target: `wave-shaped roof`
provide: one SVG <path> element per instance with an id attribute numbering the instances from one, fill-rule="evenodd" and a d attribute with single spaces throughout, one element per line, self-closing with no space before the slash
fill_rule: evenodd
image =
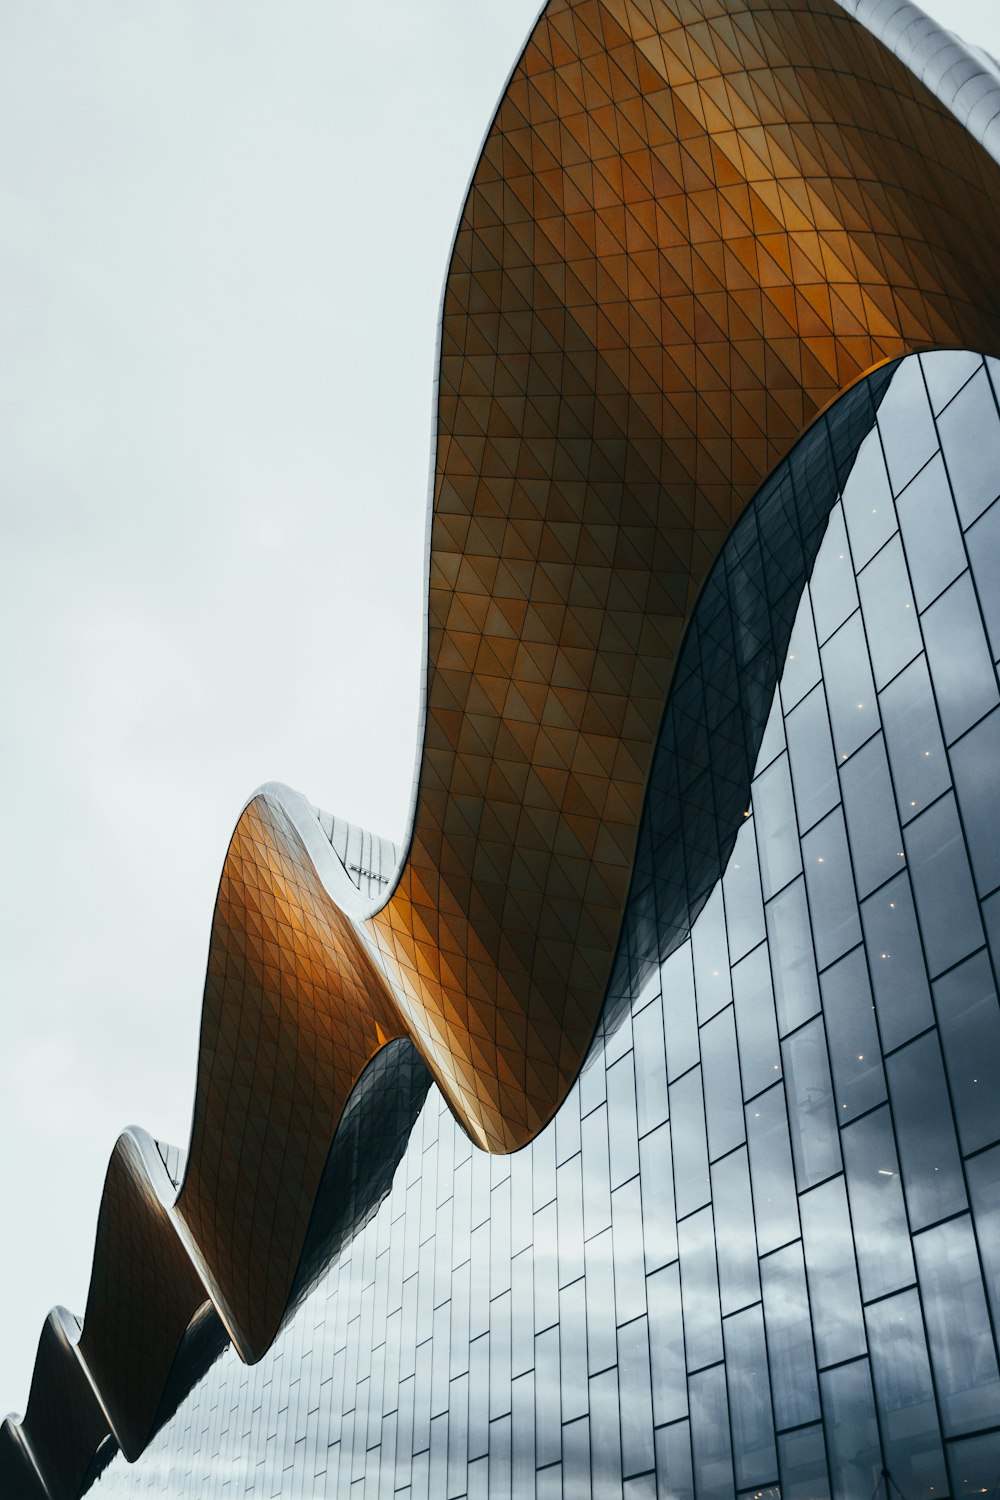
<path id="1" fill-rule="evenodd" d="M 217 1325 L 249 1362 L 265 1353 L 293 1302 L 338 1120 L 369 1063 L 391 1042 L 411 1043 L 473 1140 L 492 1152 L 518 1149 L 552 1117 L 580 1070 L 605 998 L 625 914 L 650 771 L 681 642 L 704 580 L 746 504 L 818 414 L 871 370 L 917 348 L 1000 348 L 1000 296 L 995 271 L 1000 211 L 997 69 L 897 0 L 549 0 L 509 80 L 472 179 L 445 283 L 429 559 L 425 726 L 410 835 L 404 855 L 320 816 L 295 794 L 267 786 L 246 805 L 227 855 L 212 925 L 191 1140 L 178 1190 L 163 1152 L 141 1131 L 125 1132 L 108 1168 L 84 1326 L 57 1309 L 43 1330 L 26 1419 L 0 1428 L 2 1494 L 75 1497 L 102 1441 L 137 1457 L 155 1429 L 180 1361 L 205 1357 Z"/>

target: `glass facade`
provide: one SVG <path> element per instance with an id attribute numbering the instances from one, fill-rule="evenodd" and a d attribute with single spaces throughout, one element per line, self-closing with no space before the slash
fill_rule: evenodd
<path id="1" fill-rule="evenodd" d="M 742 736 L 753 741 L 752 786 L 733 820 L 717 787 L 681 842 L 648 840 L 647 866 L 668 890 L 717 866 L 689 896 L 690 922 L 658 891 L 626 933 L 656 931 L 655 961 L 626 941 L 602 1028 L 579 1080 L 551 1126 L 515 1156 L 491 1156 L 470 1145 L 437 1092 L 409 1073 L 400 1155 L 380 1151 L 381 1203 L 325 1234 L 332 1263 L 306 1268 L 298 1310 L 270 1352 L 252 1368 L 225 1349 L 133 1467 L 116 1455 L 93 1479 L 94 1495 L 191 1497 L 612 1497 L 707 1500 L 746 1495 L 821 1500 L 989 1494 L 1000 1476 L 1000 1017 L 995 976 L 1000 956 L 1000 696 L 998 692 L 1000 537 L 1000 366 L 971 355 L 934 354 L 905 361 L 879 390 L 878 414 L 846 481 L 823 467 L 823 514 L 840 489 L 806 586 L 787 613 L 783 671 L 769 711 L 742 707 Z M 701 640 L 702 702 L 720 685 Z M 364 1112 L 352 1146 L 355 1172 L 366 1164 Z M 686 853 L 697 829 L 711 827 L 702 863 Z M 763 594 L 772 599 L 778 549 L 771 547 Z"/>

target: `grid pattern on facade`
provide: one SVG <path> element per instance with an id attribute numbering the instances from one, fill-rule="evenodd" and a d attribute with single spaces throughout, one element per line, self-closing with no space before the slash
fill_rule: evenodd
<path id="1" fill-rule="evenodd" d="M 768 480 L 736 525 L 702 591 L 679 657 L 654 755 L 622 933 L 599 1031 L 611 1030 L 654 970 L 686 935 L 726 868 L 748 799 L 748 790 L 805 582 L 810 575 L 834 503 L 875 420 L 875 414 L 896 366 L 884 366 L 838 401 Z"/>
<path id="2" fill-rule="evenodd" d="M 140 1183 L 127 1206 L 180 1234 L 227 1329 L 247 1359 L 266 1349 L 284 1317 L 333 1130 L 352 1087 L 385 1041 L 409 1034 L 466 1130 L 491 1151 L 521 1147 L 552 1117 L 579 1071 L 602 1007 L 630 885 L 641 808 L 675 658 L 699 588 L 749 496 L 818 410 L 879 362 L 927 344 L 998 346 L 1000 307 L 992 259 L 1000 212 L 996 162 L 905 66 L 832 0 L 751 0 L 742 12 L 713 0 L 550 0 L 502 99 L 463 212 L 445 291 L 429 602 L 427 729 L 411 844 L 397 887 L 366 930 L 390 978 L 386 985 L 349 920 L 328 898 L 275 800 L 255 798 L 235 833 L 213 929 L 191 1153 L 178 1201 L 161 1213 Z M 103 1347 L 113 1325 L 162 1330 L 161 1369 L 183 1316 L 138 1269 L 128 1302 L 84 1338 Z M 145 1355 L 104 1348 L 107 1369 Z M 132 1447 L 132 1413 L 118 1435 Z"/>
<path id="3" fill-rule="evenodd" d="M 228 1330 L 245 1358 L 260 1358 L 280 1326 L 336 1126 L 347 1098 L 371 1056 L 400 1033 L 400 1022 L 383 980 L 352 923 L 333 902 L 290 819 L 276 801 L 260 795 L 251 801 L 239 822 L 226 859 L 213 921 L 202 1023 L 191 1148 L 174 1213 Z"/>
<path id="4" fill-rule="evenodd" d="M 444 295 L 430 581 L 426 731 L 412 841 L 398 886 L 372 925 L 392 971 L 407 1024 L 450 1103 L 478 1143 L 499 1151 L 522 1146 L 553 1113 L 580 1068 L 605 996 L 627 896 L 649 767 L 679 644 L 696 597 L 738 514 L 817 413 L 880 361 L 933 345 L 998 349 L 1000 206 L 996 163 L 913 73 L 832 0 L 551 0 L 538 21 L 490 129 L 459 227 Z"/>
<path id="5" fill-rule="evenodd" d="M 392 1003 L 331 895 L 342 891 L 315 841 L 314 819 L 332 837 L 323 816 L 286 788 L 263 788 L 244 810 L 228 853 L 216 909 L 192 1146 L 187 1156 L 130 1131 L 120 1140 L 107 1175 L 80 1364 L 67 1345 L 68 1375 L 94 1381 L 107 1409 L 103 1425 L 132 1459 L 168 1418 L 235 1328 L 240 1352 L 262 1352 L 342 1243 L 381 1202 L 428 1084 L 428 1072 L 411 1042 L 391 1039 Z M 692 639 L 682 653 L 676 687 L 684 716 L 692 718 L 689 681 L 710 732 L 717 724 L 701 688 L 705 666 L 699 640 L 714 635 L 720 610 L 730 639 L 756 636 L 764 626 L 749 599 L 768 600 L 766 628 L 756 663 L 738 649 L 729 667 L 744 714 L 725 714 L 722 743 L 688 745 L 666 722 L 657 763 L 701 757 L 717 774 L 716 818 L 705 827 L 704 797 L 693 803 L 694 834 L 687 826 L 687 879 L 694 881 L 690 841 L 722 847 L 716 825 L 733 777 L 744 795 L 787 634 L 788 597 L 799 595 L 838 485 L 872 423 L 890 368 L 852 390 L 802 441 L 731 536 L 719 571 L 726 587 L 703 594 Z M 59 1497 L 74 1497 L 93 1450 L 92 1441 L 68 1442 L 40 1415 L 52 1402 L 35 1382 L 23 1431 L 33 1452 L 60 1451 Z M 655 782 L 644 811 L 641 847 L 666 866 L 675 852 L 663 846 Z M 269 1297 L 252 1275 L 241 1288 L 233 1269 L 250 1250 L 260 1259 L 267 1244 Z M 663 946 L 647 917 L 628 925 L 630 954 L 640 940 L 652 965 Z M 213 1239 L 201 1242 L 193 1208 L 210 1202 L 221 1180 L 229 1194 L 216 1202 Z M 362 1075 L 339 1122 L 336 1101 L 372 1044 L 372 1022 L 380 1049 Z M 720 658 L 713 663 L 714 697 L 724 703 Z M 287 1104 L 294 1090 L 298 1128 L 288 1133 Z M 345 827 L 336 856 L 342 867 L 353 832 Z M 734 742 L 741 748 L 737 767 L 723 764 Z M 241 1121 L 241 1153 L 226 1146 Z M 337 1134 L 321 1169 L 321 1154 L 335 1127 Z M 329 982 L 332 963 L 343 987 L 337 992 Z M 184 1245 L 192 1250 L 202 1276 L 195 1275 Z M 711 881 L 722 871 L 717 851 Z"/>
<path id="6" fill-rule="evenodd" d="M 992 585 L 1000 559 L 1000 368 L 974 356 L 938 354 L 900 367 L 835 511 L 801 606 L 732 859 L 691 930 L 594 1055 L 553 1123 L 521 1154 L 491 1158 L 470 1145 L 433 1089 L 384 1205 L 347 1248 L 263 1363 L 248 1370 L 227 1354 L 134 1470 L 115 1460 L 94 1493 L 128 1496 L 406 1496 L 595 1495 L 708 1500 L 763 1494 L 790 1500 L 851 1500 L 874 1492 L 883 1465 L 906 1497 L 988 1493 L 1000 1472 L 1000 1388 L 996 1336 L 1000 1307 L 1000 1021 L 994 968 L 1000 959 L 1000 864 L 995 837 L 1000 615 Z"/>

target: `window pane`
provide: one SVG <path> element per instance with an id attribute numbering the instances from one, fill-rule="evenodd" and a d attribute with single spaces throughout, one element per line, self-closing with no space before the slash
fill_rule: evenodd
<path id="1" fill-rule="evenodd" d="M 897 512 L 917 606 L 921 611 L 946 588 L 966 568 L 965 554 L 941 455 L 937 454 L 897 499 Z"/>
<path id="2" fill-rule="evenodd" d="M 535 1400 L 536 1460 L 539 1466 L 556 1460 L 560 1457 L 561 1414 L 559 1368 L 560 1364 L 559 1329 L 555 1327 L 537 1336 L 535 1342 Z"/>
<path id="3" fill-rule="evenodd" d="M 590 1478 L 597 1493 L 617 1494 L 621 1492 L 622 1474 L 621 1431 L 619 1416 L 618 1368 L 614 1367 L 589 1380 L 589 1401 L 591 1452 Z"/>
<path id="4" fill-rule="evenodd" d="M 861 617 L 858 612 L 822 648 L 824 679 L 832 726 L 835 758 L 839 763 L 861 746 L 879 727 L 878 707 Z"/>
<path id="5" fill-rule="evenodd" d="M 780 1077 L 780 1059 L 767 947 L 762 944 L 732 970 L 739 1057 L 745 1098 L 752 1097 Z"/>
<path id="6" fill-rule="evenodd" d="M 633 1055 L 630 1051 L 607 1071 L 607 1115 L 610 1149 L 611 1187 L 615 1188 L 635 1176 L 639 1169 L 635 1079 L 633 1064 Z"/>
<path id="7" fill-rule="evenodd" d="M 862 443 L 844 490 L 843 505 L 851 547 L 856 568 L 861 569 L 896 530 L 896 517 L 877 431 L 873 431 Z"/>
<path id="8" fill-rule="evenodd" d="M 780 1084 L 753 1100 L 746 1110 L 747 1131 L 759 1253 L 764 1254 L 798 1236 L 799 1228 L 784 1092 Z"/>
<path id="9" fill-rule="evenodd" d="M 952 747 L 951 758 L 957 797 L 979 893 L 985 895 L 1000 885 L 1000 840 L 997 836 L 997 820 L 1000 811 L 1000 710 L 988 716 Z"/>
<path id="10" fill-rule="evenodd" d="M 984 950 L 935 983 L 934 994 L 947 1073 L 958 1122 L 958 1128 L 963 1152 L 970 1153 L 1000 1138 L 1000 1012 L 991 968 Z"/>
<path id="11" fill-rule="evenodd" d="M 722 1358 L 722 1340 L 712 1210 L 709 1206 L 679 1223 L 678 1228 L 685 1341 L 688 1370 L 698 1369 Z"/>
<path id="12" fill-rule="evenodd" d="M 490 1360 L 490 1419 L 509 1413 L 511 1398 L 511 1326 L 510 1293 L 506 1292 L 493 1300 L 490 1305 L 490 1333 L 489 1338 Z"/>
<path id="13" fill-rule="evenodd" d="M 820 665 L 812 613 L 807 590 L 803 595 L 796 613 L 785 662 L 782 670 L 780 694 L 781 704 L 786 714 L 820 679 Z"/>
<path id="14" fill-rule="evenodd" d="M 696 1068 L 670 1086 L 670 1101 L 673 1139 L 682 1144 L 674 1156 L 675 1191 L 678 1216 L 682 1217 L 708 1201 L 710 1197 L 707 1149 L 700 1069 Z"/>
<path id="15" fill-rule="evenodd" d="M 736 1482 L 739 1487 L 764 1484 L 777 1478 L 778 1471 L 770 1397 L 762 1311 L 759 1304 L 727 1319 L 724 1324 L 726 1371 L 733 1430 Z"/>
<path id="16" fill-rule="evenodd" d="M 529 1247 L 514 1258 L 511 1264 L 512 1367 L 514 1375 L 519 1375 L 533 1368 L 534 1334 L 533 1281 L 533 1251 Z"/>
<path id="17" fill-rule="evenodd" d="M 743 1147 L 717 1162 L 712 1170 L 713 1205 L 721 1307 L 724 1315 L 757 1301 L 760 1295 L 756 1239 L 752 1229 L 753 1213 L 747 1150 Z"/>
<path id="18" fill-rule="evenodd" d="M 752 818 L 743 822 L 724 878 L 725 905 L 729 952 L 732 963 L 736 962 L 763 940 L 765 934 L 763 909 L 757 856 L 755 827 Z"/>
<path id="19" fill-rule="evenodd" d="M 890 1096 L 900 1152 L 905 1194 L 912 1227 L 917 1229 L 967 1207 L 953 1120 L 936 1036 L 929 1032 L 892 1055 L 886 1062 Z"/>
<path id="20" fill-rule="evenodd" d="M 563 1420 L 567 1421 L 586 1413 L 588 1408 L 585 1281 L 581 1279 L 564 1288 L 559 1293 L 560 1320 L 559 1325 L 560 1361 L 560 1380 Z M 470 1367 L 470 1399 L 474 1398 L 477 1386 L 476 1371 Z"/>
<path id="21" fill-rule="evenodd" d="M 722 885 L 718 883 L 693 926 L 691 938 L 693 954 L 698 1019 L 701 1024 L 731 1002 L 730 970 L 726 934 Z"/>
<path id="22" fill-rule="evenodd" d="M 804 1252 L 813 1317 L 818 1363 L 820 1367 L 850 1358 L 866 1350 L 852 1234 L 843 1177 L 839 1177 L 800 1196 Z"/>
<path id="23" fill-rule="evenodd" d="M 841 1125 L 885 1099 L 886 1092 L 877 1027 L 864 951 L 859 947 L 824 972 L 821 983 L 825 1024 L 835 1087 L 836 1114 Z"/>
<path id="24" fill-rule="evenodd" d="M 694 1490 L 689 1425 L 687 1421 L 683 1421 L 658 1429 L 655 1434 L 655 1445 L 657 1472 L 664 1477 L 667 1495 L 673 1500 L 694 1500 Z"/>
<path id="25" fill-rule="evenodd" d="M 647 1273 L 676 1257 L 676 1225 L 674 1203 L 670 1124 L 664 1123 L 640 1142 L 640 1172 L 645 1268 Z"/>
<path id="26" fill-rule="evenodd" d="M 534 1408 L 534 1372 L 528 1372 L 514 1380 L 512 1392 L 512 1411 L 510 1427 L 512 1444 L 511 1458 L 512 1470 L 512 1493 L 532 1492 L 535 1479 Z M 457 1491 L 450 1487 L 448 1492 L 449 1496 L 462 1493 L 465 1475 L 461 1475 Z M 449 1414 L 449 1434 L 451 1423 L 451 1414 Z"/>
<path id="27" fill-rule="evenodd" d="M 801 866 L 794 804 L 787 755 L 782 755 L 754 781 L 752 790 L 753 806 L 763 893 L 766 899 L 782 888 L 799 873 Z"/>
<path id="28" fill-rule="evenodd" d="M 774 996 L 779 1032 L 783 1035 L 817 1013 L 821 1006 L 804 881 L 800 876 L 766 906 L 765 912 Z"/>
<path id="29" fill-rule="evenodd" d="M 881 688 L 922 651 L 922 641 L 917 614 L 900 540 L 897 534 L 860 574 L 859 585 L 864 620 L 876 686 Z"/>
<path id="30" fill-rule="evenodd" d="M 789 1110 L 792 1149 L 797 1185 L 801 1192 L 841 1170 L 836 1111 L 834 1107 L 828 1057 L 822 1019 L 818 1017 L 785 1040 L 782 1046 L 783 1067 Z"/>
<path id="31" fill-rule="evenodd" d="M 836 505 L 831 512 L 823 544 L 819 551 L 809 583 L 809 587 L 818 641 L 823 642 L 854 612 L 858 603 L 857 590 L 841 505 Z"/>
<path id="32" fill-rule="evenodd" d="M 586 1117 L 581 1124 L 583 1148 L 580 1157 L 583 1187 L 583 1232 L 585 1239 L 609 1227 L 611 1222 L 610 1175 L 607 1108 L 602 1106 Z M 572 1271 L 567 1271 L 562 1280 L 572 1279 Z"/>
<path id="33" fill-rule="evenodd" d="M 929 459 L 939 445 L 918 360 L 911 359 L 903 361 L 893 378 L 879 409 L 877 420 L 893 490 L 897 494 Z"/>
<path id="34" fill-rule="evenodd" d="M 881 1422 L 885 1461 L 896 1485 L 906 1494 L 945 1493 L 947 1480 L 926 1342 L 917 1293 L 913 1289 L 877 1303 L 866 1310 L 871 1368 Z"/>
<path id="35" fill-rule="evenodd" d="M 800 831 L 807 830 L 836 805 L 839 799 L 836 763 L 834 759 L 825 697 L 822 686 L 817 686 L 785 719 L 787 745 Z"/>
<path id="36" fill-rule="evenodd" d="M 668 1102 L 662 1007 L 655 1001 L 633 1017 L 636 1099 L 639 1135 L 644 1135 L 667 1118 Z"/>
<path id="37" fill-rule="evenodd" d="M 558 1244 L 556 1206 L 553 1202 L 533 1215 L 534 1231 L 534 1246 L 533 1250 L 534 1276 L 535 1327 L 537 1333 L 554 1325 L 558 1318 Z"/>
<path id="38" fill-rule="evenodd" d="M 987 934 L 987 940 L 995 971 L 1000 971 L 1000 892 L 996 892 L 988 899 L 982 902 L 981 911 Z"/>
<path id="39" fill-rule="evenodd" d="M 724 1366 L 720 1364 L 691 1377 L 689 1382 L 691 1407 L 690 1423 L 696 1493 L 706 1499 L 731 1495 L 734 1489 Z"/>
<path id="40" fill-rule="evenodd" d="M 785 749 L 784 734 L 784 723 L 781 708 L 780 694 L 775 691 L 755 766 L 755 774 L 759 774 L 765 768 Z"/>
<path id="41" fill-rule="evenodd" d="M 907 822 L 943 793 L 951 782 L 925 658 L 919 658 L 882 692 L 880 704 L 889 758 L 896 787 L 897 803 L 901 820 Z"/>
<path id="42" fill-rule="evenodd" d="M 884 1106 L 852 1124 L 842 1133 L 842 1144 L 862 1292 L 865 1300 L 883 1296 L 914 1282 L 915 1271 L 895 1144 L 889 1110 Z"/>
<path id="43" fill-rule="evenodd" d="M 489 1336 L 485 1334 L 471 1341 L 469 1353 L 469 1457 L 477 1457 L 488 1452 Z M 412 1440 L 417 1441 L 416 1421 Z"/>
<path id="44" fill-rule="evenodd" d="M 845 814 L 858 894 L 863 897 L 893 876 L 902 867 L 904 851 L 896 815 L 894 798 L 882 735 L 877 735 L 842 766 L 841 779 Z"/>
<path id="45" fill-rule="evenodd" d="M 997 704 L 998 696 L 996 676 L 986 643 L 971 576 L 967 573 L 926 611 L 922 621 L 928 659 L 946 742 L 951 743 Z"/>
<path id="46" fill-rule="evenodd" d="M 1000 1380 L 981 1278 L 980 1266 L 969 1218 L 961 1216 L 913 1238 L 932 1358 L 946 1437 L 996 1424 L 1000 1418 Z"/>
<path id="47" fill-rule="evenodd" d="M 939 351 L 921 356 L 920 361 L 934 412 L 939 413 L 978 369 L 983 368 L 982 357 L 967 351 Z"/>
<path id="48" fill-rule="evenodd" d="M 741 1084 L 737 1052 L 734 1012 L 731 1006 L 703 1027 L 701 1033 L 703 1082 L 708 1133 L 709 1157 L 713 1160 L 745 1141 Z"/>
<path id="49" fill-rule="evenodd" d="M 780 1429 L 812 1421 L 819 1416 L 819 1401 L 809 1306 L 801 1245 L 797 1242 L 761 1260 L 760 1268 L 776 1423 Z"/>
<path id="50" fill-rule="evenodd" d="M 646 1313 L 641 1195 L 639 1179 L 635 1178 L 612 1192 L 612 1204 L 615 1275 L 616 1315 L 619 1324 Z"/>
<path id="51" fill-rule="evenodd" d="M 822 1426 L 818 1425 L 784 1434 L 778 1438 L 781 1490 L 781 1500 L 830 1500 L 830 1495 L 825 1446 Z"/>
<path id="52" fill-rule="evenodd" d="M 556 1162 L 559 1167 L 580 1151 L 581 1133 L 581 1118 L 579 1085 L 575 1085 L 555 1117 Z M 477 1210 L 477 1204 L 473 1204 L 473 1225 L 484 1223 L 488 1218 L 488 1200 L 481 1205 L 481 1212 Z M 479 1174 L 474 1174 L 473 1181 L 474 1188 L 479 1178 Z"/>
<path id="53" fill-rule="evenodd" d="M 857 901 L 849 856 L 842 812 L 838 808 L 802 840 L 803 857 L 815 943 L 817 967 L 821 970 L 861 940 Z"/>
<path id="54" fill-rule="evenodd" d="M 593 1375 L 613 1365 L 617 1359 L 617 1344 L 615 1310 L 615 1292 L 612 1235 L 610 1228 L 587 1241 L 585 1249 L 586 1276 L 585 1281 L 586 1303 L 588 1372 Z"/>
<path id="55" fill-rule="evenodd" d="M 671 1081 L 684 1073 L 699 1060 L 697 1020 L 691 949 L 690 943 L 685 943 L 667 958 L 661 969 L 662 1001 L 668 1076 Z"/>
<path id="56" fill-rule="evenodd" d="M 983 368 L 965 387 L 940 416 L 938 426 L 952 489 L 963 526 L 968 526 L 1000 494 L 1000 423 L 987 374 Z"/>
<path id="57" fill-rule="evenodd" d="M 970 1196 L 972 1200 L 974 1223 L 985 1274 L 985 1281 L 993 1313 L 995 1326 L 1000 1327 L 1000 1146 L 971 1159 L 967 1165 Z"/>
<path id="58" fill-rule="evenodd" d="M 461 1495 L 465 1490 L 468 1459 L 468 1375 L 463 1375 L 451 1382 L 449 1394 L 448 1435 L 448 1496 Z M 383 1429 L 383 1455 L 386 1449 L 384 1424 Z M 531 1463 L 534 1468 L 534 1451 L 531 1443 Z"/>
<path id="59" fill-rule="evenodd" d="M 565 1495 L 586 1493 L 589 1488 L 592 1469 L 588 1417 L 583 1417 L 565 1424 L 562 1434 L 562 1467 Z M 469 1499 L 472 1500 L 471 1485 Z"/>
<path id="60" fill-rule="evenodd" d="M 988 631 L 994 658 L 1000 657 L 1000 590 L 996 586 L 996 580 L 1000 575 L 1000 505 L 995 504 L 966 534 L 966 541 L 977 591 Z"/>
<path id="61" fill-rule="evenodd" d="M 957 817 L 953 794 L 941 799 L 907 827 L 905 837 L 907 855 L 929 970 L 932 976 L 951 966 L 983 944 L 983 933 L 969 866 L 968 852 Z"/>
<path id="62" fill-rule="evenodd" d="M 867 1360 L 863 1359 L 825 1372 L 821 1377 L 823 1412 L 829 1448 L 833 1500 L 862 1500 L 875 1494 L 883 1463 L 876 1420 L 870 1374 Z"/>
<path id="63" fill-rule="evenodd" d="M 684 1332 L 681 1314 L 679 1267 L 676 1262 L 651 1275 L 647 1282 L 647 1295 L 653 1398 L 654 1422 L 659 1425 L 687 1415 L 687 1390 L 684 1349 Z"/>
<path id="64" fill-rule="evenodd" d="M 535 1141 L 532 1151 L 532 1208 L 538 1210 L 549 1204 L 554 1204 L 556 1190 L 555 1137 L 555 1128 L 550 1125 Z M 469 1165 L 468 1159 L 459 1170 L 467 1172 Z M 458 1213 L 456 1208 L 456 1223 L 458 1223 Z"/>
<path id="65" fill-rule="evenodd" d="M 952 1477 L 952 1494 L 957 1497 L 989 1495 L 990 1489 L 995 1487 L 997 1467 L 997 1441 L 995 1432 L 955 1442 L 948 1445 L 947 1453 Z"/>
<path id="66" fill-rule="evenodd" d="M 504 1500 L 511 1492 L 511 1424 L 509 1415 L 491 1423 L 489 1435 L 489 1461 L 488 1468 L 489 1490 L 489 1500 Z M 427 1494 L 434 1494 L 433 1489 L 428 1486 Z M 414 1495 L 418 1492 L 414 1484 Z"/>
<path id="67" fill-rule="evenodd" d="M 619 1330 L 619 1410 L 614 1416 L 621 1419 L 623 1471 L 626 1475 L 635 1474 L 652 1468 L 654 1462 L 653 1425 L 648 1328 L 646 1318 L 642 1317 L 627 1324 Z"/>
<path id="68" fill-rule="evenodd" d="M 557 1169 L 557 1207 L 559 1283 L 562 1287 L 583 1275 L 583 1211 L 581 1159 L 578 1153 Z"/>
<path id="69" fill-rule="evenodd" d="M 904 872 L 864 903 L 862 909 L 866 945 L 883 1047 L 887 1052 L 929 1027 L 934 1020 L 925 965 L 919 938 L 908 877 Z"/>

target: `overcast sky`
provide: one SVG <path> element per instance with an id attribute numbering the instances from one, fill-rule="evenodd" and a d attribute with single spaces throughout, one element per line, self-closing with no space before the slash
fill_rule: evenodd
<path id="1" fill-rule="evenodd" d="M 96 1215 L 107 1160 L 119 1130 L 132 1121 L 181 1146 L 187 1141 L 208 930 L 221 862 L 242 801 L 264 779 L 286 780 L 320 805 L 393 838 L 403 835 L 415 753 L 428 462 L 437 311 L 452 233 L 480 140 L 539 0 L 389 0 L 350 7 L 342 0 L 8 0 L 0 9 L 0 524 L 3 859 L 0 999 L 0 1412 L 24 1407 L 39 1327 L 54 1301 L 84 1312 Z M 969 38 L 1000 54 L 997 0 L 938 0 L 924 7 Z"/>

